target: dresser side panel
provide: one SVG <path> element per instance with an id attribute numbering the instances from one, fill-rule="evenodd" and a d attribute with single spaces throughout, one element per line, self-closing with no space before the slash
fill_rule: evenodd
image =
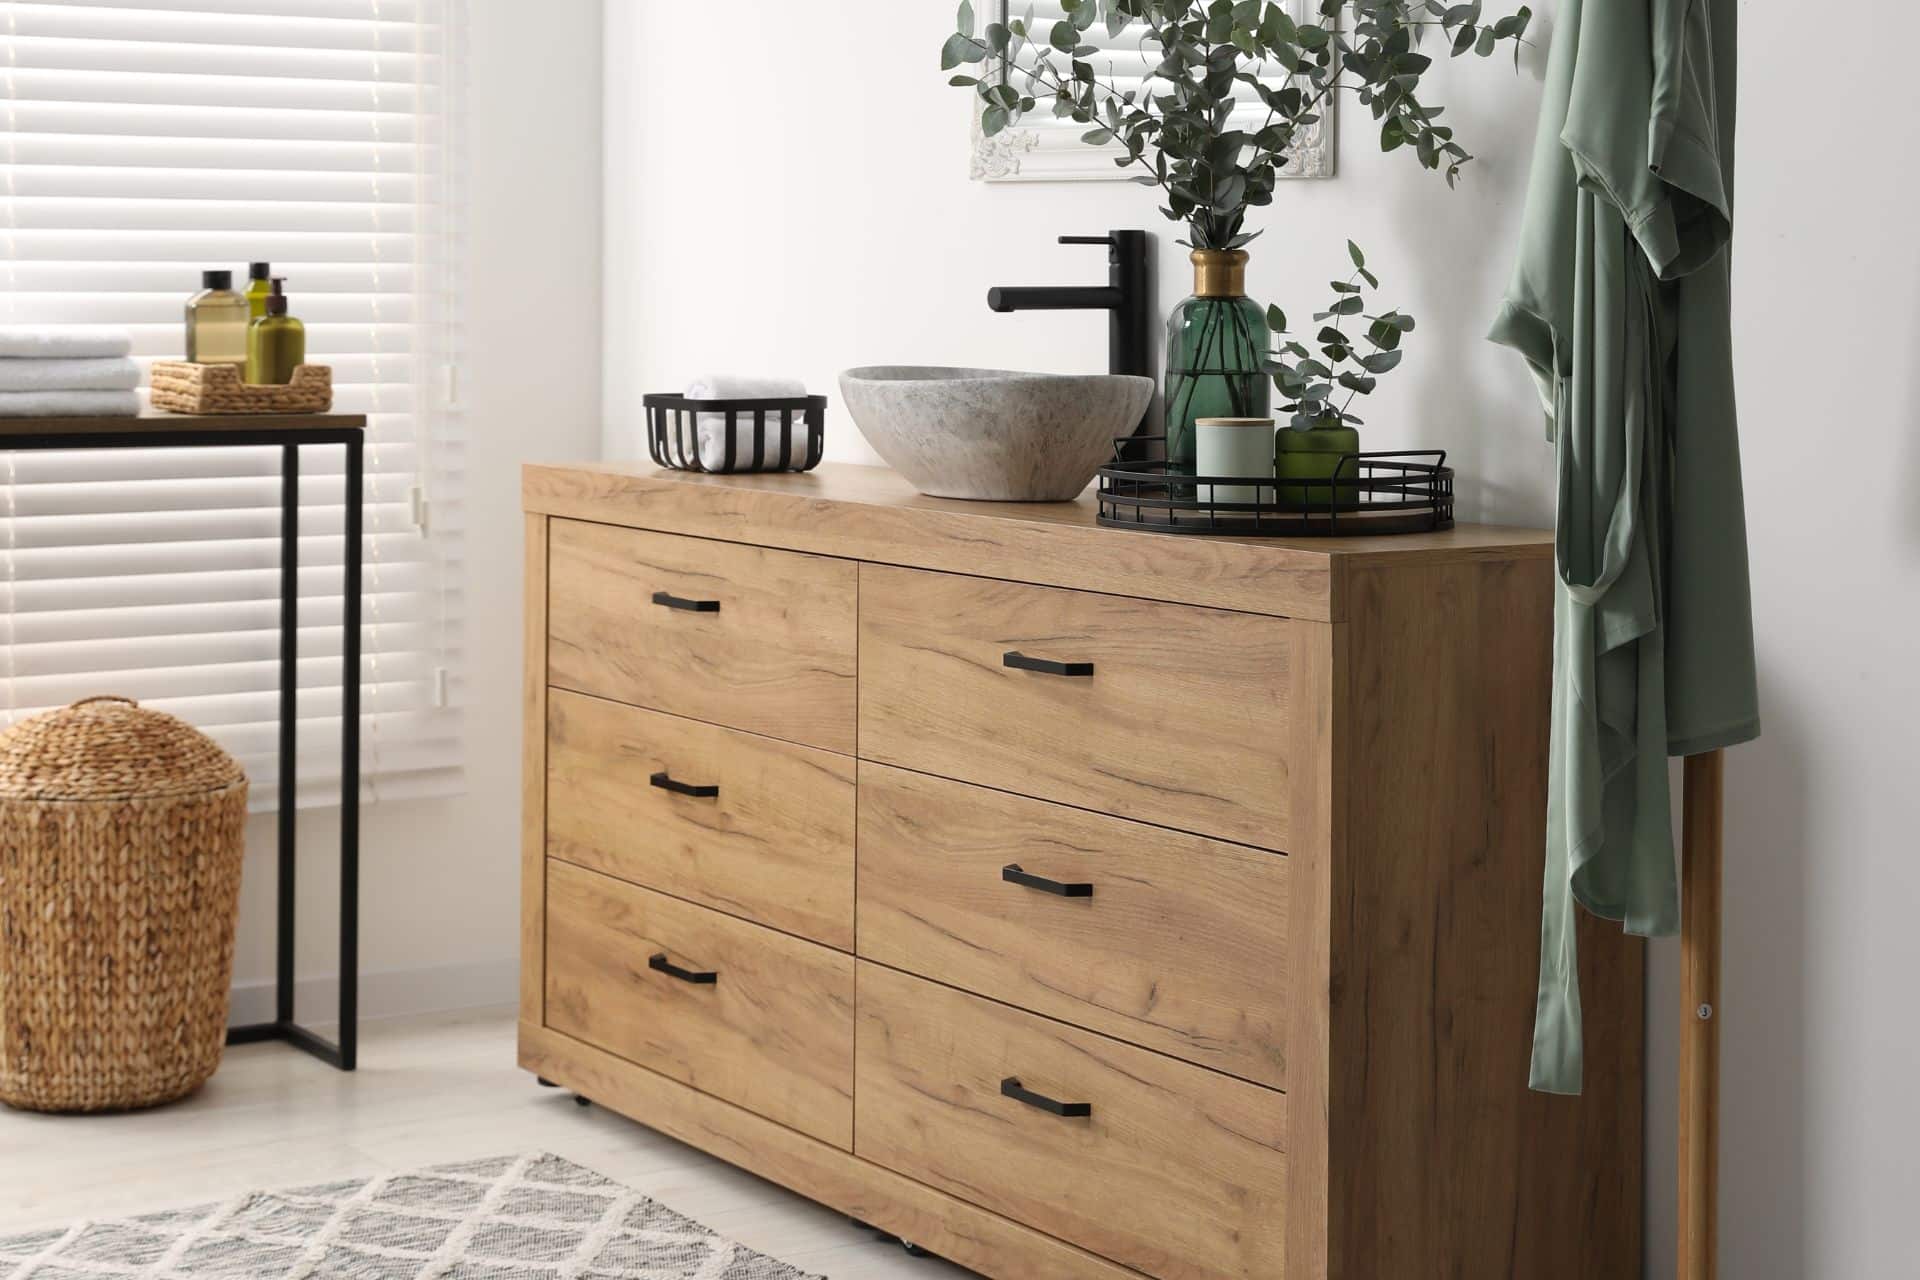
<path id="1" fill-rule="evenodd" d="M 1329 1280 L 1435 1275 L 1508 1276 L 1601 1280 L 1637 1273 L 1641 1264 L 1644 948 L 1612 927 L 1583 927 L 1580 940 L 1589 1057 L 1585 1097 L 1547 1097 L 1527 1090 L 1538 959 L 1552 644 L 1552 565 L 1530 562 L 1356 567 L 1349 572 L 1349 667 L 1341 725 L 1347 798 L 1330 888 Z"/>

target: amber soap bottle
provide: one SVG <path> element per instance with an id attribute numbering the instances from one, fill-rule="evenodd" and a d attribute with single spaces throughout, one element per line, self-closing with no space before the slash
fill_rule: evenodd
<path id="1" fill-rule="evenodd" d="M 188 361 L 207 364 L 224 363 L 240 366 L 246 361 L 248 344 L 248 313 L 246 300 L 232 289 L 232 272 L 223 270 L 209 270 L 202 273 L 203 289 L 189 299 L 185 306 L 185 356 Z"/>
<path id="2" fill-rule="evenodd" d="M 288 313 L 288 301 L 284 291 L 284 277 L 272 277 L 270 290 L 264 301 L 264 314 L 249 324 L 246 337 L 245 382 L 252 384 L 285 384 L 290 383 L 295 369 L 305 361 L 305 336 L 303 323 Z"/>

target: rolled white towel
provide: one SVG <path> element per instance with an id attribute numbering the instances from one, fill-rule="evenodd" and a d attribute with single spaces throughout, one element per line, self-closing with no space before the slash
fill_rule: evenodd
<path id="1" fill-rule="evenodd" d="M 782 399 L 803 397 L 806 393 L 804 383 L 796 379 L 709 374 L 691 381 L 684 395 L 691 400 Z M 760 467 L 770 469 L 797 467 L 806 462 L 808 437 L 803 414 L 794 411 L 788 449 L 783 456 L 780 449 L 780 420 L 777 412 L 767 413 Z M 695 416 L 701 464 L 712 472 L 724 468 L 726 460 L 726 417 L 724 413 L 702 413 Z M 741 471 L 755 467 L 752 413 L 736 414 L 734 464 Z"/>
<path id="2" fill-rule="evenodd" d="M 54 358 L 125 357 L 131 352 L 131 338 L 127 329 L 101 326 L 0 325 L 0 357 Z"/>
<path id="3" fill-rule="evenodd" d="M 0 391 L 0 417 L 54 417 L 65 416 L 132 417 L 139 413 L 139 394 L 132 390 L 47 390 L 43 391 Z"/>
<path id="4" fill-rule="evenodd" d="M 129 390 L 139 387 L 140 368 L 128 357 L 35 358 L 0 357 L 0 391 Z"/>

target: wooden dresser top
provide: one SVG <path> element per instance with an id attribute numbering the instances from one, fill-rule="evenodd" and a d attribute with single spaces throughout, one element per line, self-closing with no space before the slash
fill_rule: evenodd
<path id="1" fill-rule="evenodd" d="M 1185 536 L 1099 527 L 1091 494 L 1069 503 L 992 503 L 926 498 L 887 468 L 828 463 L 805 474 L 702 475 L 633 464 L 527 464 L 523 469 L 523 503 L 529 512 L 918 568 L 971 574 L 1075 589 L 1326 621 L 1344 620 L 1347 578 L 1354 569 L 1436 563 L 1543 559 L 1553 553 L 1550 530 L 1463 524 L 1444 532 L 1398 536 L 1258 539 Z"/>

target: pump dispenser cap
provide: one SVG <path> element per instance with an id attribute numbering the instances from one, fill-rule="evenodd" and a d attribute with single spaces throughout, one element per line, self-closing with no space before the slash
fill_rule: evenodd
<path id="1" fill-rule="evenodd" d="M 284 291 L 285 277 L 270 277 L 270 291 L 264 302 L 265 315 L 287 315 L 288 301 Z"/>
<path id="2" fill-rule="evenodd" d="M 249 263 L 249 280 L 266 280 L 270 278 L 270 263 L 257 261 Z"/>
<path id="3" fill-rule="evenodd" d="M 232 285 L 232 272 L 228 270 L 203 270 L 202 277 L 202 288 L 213 290 L 230 290 Z"/>

